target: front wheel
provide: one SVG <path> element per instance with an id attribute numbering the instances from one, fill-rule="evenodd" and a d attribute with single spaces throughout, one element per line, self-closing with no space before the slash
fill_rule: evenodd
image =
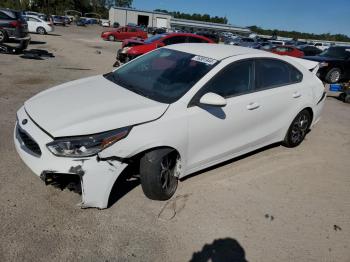
<path id="1" fill-rule="evenodd" d="M 175 150 L 168 148 L 162 148 L 147 153 L 141 158 L 140 165 L 140 176 L 141 184 L 144 194 L 149 198 L 153 200 L 167 200 L 171 198 L 177 189 L 178 181 L 177 177 L 175 175 L 178 158 L 178 154 Z"/>
<path id="2" fill-rule="evenodd" d="M 301 144 L 305 137 L 307 132 L 308 131 L 311 124 L 311 120 L 312 120 L 310 112 L 308 110 L 304 109 L 295 117 L 290 126 L 287 133 L 283 143 L 286 147 L 291 147 L 289 148 L 295 147 Z"/>

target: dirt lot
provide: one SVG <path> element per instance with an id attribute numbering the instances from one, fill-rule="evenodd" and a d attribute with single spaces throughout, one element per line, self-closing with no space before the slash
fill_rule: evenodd
<path id="1" fill-rule="evenodd" d="M 305 142 L 299 148 L 291 149 L 278 146 L 229 162 L 191 177 L 180 183 L 177 193 L 170 201 L 164 202 L 151 201 L 143 195 L 141 187 L 136 183 L 128 184 L 124 195 L 107 210 L 88 209 L 83 210 L 74 205 L 80 201 L 80 196 L 67 190 L 62 191 L 51 186 L 45 186 L 24 164 L 16 154 L 12 140 L 12 134 L 15 121 L 15 113 L 25 100 L 42 90 L 67 81 L 111 71 L 118 43 L 104 42 L 98 37 L 103 28 L 97 27 L 78 28 L 73 26 L 65 28 L 56 27 L 55 35 L 47 36 L 32 35 L 33 43 L 29 48 L 44 49 L 54 53 L 55 58 L 40 61 L 23 59 L 18 56 L 0 55 L 0 197 L 0 261 L 191 261 L 316 261 L 350 262 L 350 106 L 330 97 L 327 98 L 322 120 L 308 135 Z"/>

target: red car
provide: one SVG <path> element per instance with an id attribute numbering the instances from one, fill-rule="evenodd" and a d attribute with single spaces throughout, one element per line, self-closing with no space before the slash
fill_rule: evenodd
<path id="1" fill-rule="evenodd" d="M 121 62 L 127 62 L 132 59 L 136 57 L 151 51 L 157 48 L 162 47 L 167 45 L 183 43 L 214 43 L 214 41 L 210 39 L 203 36 L 198 35 L 189 33 L 165 33 L 161 34 L 155 35 L 145 40 L 139 39 L 128 39 L 123 42 L 122 48 L 118 50 L 117 56 L 117 60 Z M 114 64 L 117 65 L 118 63 Z"/>
<path id="2" fill-rule="evenodd" d="M 284 46 L 280 45 L 282 46 L 276 46 L 270 49 L 269 51 L 276 54 L 282 55 L 286 55 L 294 57 L 300 58 L 304 57 L 304 53 L 298 49 L 294 47 L 290 46 Z"/>
<path id="3" fill-rule="evenodd" d="M 122 40 L 134 37 L 145 39 L 148 37 L 147 32 L 143 31 L 141 28 L 135 27 L 121 27 L 117 29 L 110 31 L 106 31 L 102 32 L 101 37 L 102 38 L 105 40 L 113 41 L 118 40 Z"/>

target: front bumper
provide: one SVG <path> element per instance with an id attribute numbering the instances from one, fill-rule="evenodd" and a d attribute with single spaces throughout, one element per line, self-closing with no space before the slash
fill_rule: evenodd
<path id="1" fill-rule="evenodd" d="M 108 207 L 108 202 L 110 193 L 115 182 L 127 165 L 127 164 L 115 160 L 111 161 L 98 161 L 97 156 L 81 158 L 59 157 L 55 156 L 47 149 L 46 144 L 54 140 L 32 121 L 25 111 L 23 106 L 17 113 L 17 122 L 14 131 L 14 144 L 19 155 L 26 165 L 38 176 L 45 179 L 49 174 L 53 174 L 57 175 L 61 174 L 79 176 L 80 178 L 82 193 L 82 198 L 81 207 L 94 207 L 102 209 Z M 28 138 L 37 144 L 40 150 L 35 150 L 27 140 Z M 20 137 L 19 132 L 23 132 L 29 137 Z"/>

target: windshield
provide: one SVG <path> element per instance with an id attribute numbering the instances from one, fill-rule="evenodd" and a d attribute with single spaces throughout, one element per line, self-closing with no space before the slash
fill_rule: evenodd
<path id="1" fill-rule="evenodd" d="M 331 47 L 329 48 L 320 54 L 318 55 L 320 56 L 333 58 L 340 59 L 346 59 L 350 57 L 350 46 L 349 48 L 341 47 Z"/>
<path id="2" fill-rule="evenodd" d="M 163 48 L 154 51 L 128 63 L 115 71 L 105 75 L 107 79 L 131 91 L 156 101 L 169 104 L 174 102 L 180 98 L 189 90 L 219 62 L 217 60 L 178 51 Z"/>
<path id="3" fill-rule="evenodd" d="M 159 34 L 155 35 L 146 39 L 144 42 L 144 43 L 149 44 L 160 39 L 165 36 L 167 35 L 165 34 Z"/>

